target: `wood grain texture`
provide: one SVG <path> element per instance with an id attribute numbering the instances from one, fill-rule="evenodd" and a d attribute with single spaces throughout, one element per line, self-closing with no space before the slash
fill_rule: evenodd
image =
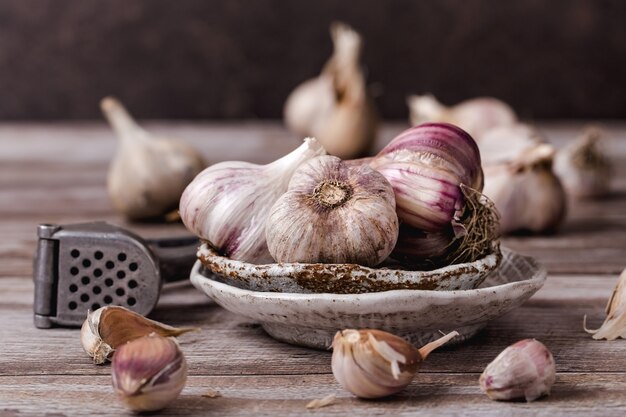
<path id="1" fill-rule="evenodd" d="M 384 401 L 359 401 L 340 389 L 331 374 L 330 353 L 291 346 L 273 340 L 253 321 L 221 309 L 185 282 L 165 286 L 157 308 L 150 317 L 174 325 L 196 325 L 202 330 L 181 336 L 181 345 L 189 364 L 190 378 L 181 398 L 161 413 L 165 415 L 331 415 L 460 415 L 619 416 L 626 414 L 626 341 L 595 341 L 581 328 L 584 314 L 593 328 L 604 319 L 604 306 L 626 261 L 626 166 L 621 164 L 615 181 L 616 194 L 603 202 L 571 202 L 569 216 L 562 230 L 554 236 L 533 237 L 521 236 L 504 238 L 505 245 L 538 258 L 551 271 L 545 286 L 520 308 L 492 322 L 475 337 L 460 346 L 441 349 L 429 357 L 415 381 L 401 394 Z M 94 366 L 80 347 L 77 329 L 36 329 L 32 324 L 32 258 L 36 241 L 36 225 L 41 222 L 70 223 L 103 219 L 149 237 L 187 235 L 182 224 L 129 223 L 113 213 L 104 190 L 107 161 L 113 155 L 115 142 L 107 128 L 100 124 L 18 125 L 0 125 L 0 294 L 0 416 L 71 415 L 120 415 L 125 413 L 115 401 L 110 384 L 110 365 Z M 506 346 L 529 336 L 539 339 L 551 349 L 557 362 L 557 382 L 551 396 L 533 404 L 492 402 L 478 390 L 477 378 L 487 364 Z M 155 123 L 149 127 L 164 134 L 189 138 L 212 162 L 234 158 L 266 163 L 295 147 L 298 141 L 276 124 L 219 125 Z M 557 144 L 564 144 L 580 129 L 580 125 L 541 125 Z M 308 401 L 334 393 L 339 398 L 335 404 L 315 411 L 304 408 Z M 626 161 L 626 141 L 616 141 L 610 146 L 620 161 Z M 393 124 L 384 128 L 388 139 L 404 128 Z M 613 136 L 626 136 L 625 125 L 612 125 Z M 211 388 L 220 392 L 223 397 L 205 398 L 201 394 Z"/>

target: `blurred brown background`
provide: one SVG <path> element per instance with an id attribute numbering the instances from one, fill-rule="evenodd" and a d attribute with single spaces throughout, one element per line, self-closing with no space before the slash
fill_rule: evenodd
<path id="1" fill-rule="evenodd" d="M 447 104 L 478 95 L 492 95 L 508 101 L 526 118 L 626 118 L 626 1 L 614 0 L 548 0 L 505 1 L 497 0 L 361 0 L 357 1 L 199 0 L 110 0 L 106 1 L 30 0 L 1 0 L 0 5 L 0 120 L 68 119 L 99 118 L 98 99 L 111 93 L 120 97 L 139 118 L 281 118 L 283 101 L 296 84 L 317 74 L 332 49 L 327 26 L 335 19 L 345 20 L 362 33 L 365 39 L 364 62 L 383 117 L 390 119 L 406 118 L 405 96 L 410 93 L 433 92 Z"/>

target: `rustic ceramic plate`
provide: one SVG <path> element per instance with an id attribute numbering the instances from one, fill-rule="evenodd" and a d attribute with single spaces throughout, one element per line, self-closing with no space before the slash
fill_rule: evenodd
<path id="1" fill-rule="evenodd" d="M 354 264 L 326 264 L 280 263 L 260 265 L 242 262 L 218 255 L 215 251 L 204 244 L 198 252 L 200 260 L 210 272 L 222 277 L 221 282 L 247 290 L 293 293 L 319 293 L 352 294 L 378 292 L 399 289 L 434 290 L 463 290 L 475 288 L 484 280 L 491 271 L 495 270 L 501 257 L 498 244 L 494 244 L 494 252 L 474 262 L 457 264 L 429 271 L 419 271 L 396 269 L 392 266 L 379 268 L 370 268 Z"/>
<path id="2" fill-rule="evenodd" d="M 420 346 L 440 336 L 439 332 L 458 331 L 462 335 L 452 340 L 457 343 L 472 336 L 490 320 L 497 318 L 520 305 L 542 287 L 546 278 L 546 271 L 533 259 L 503 248 L 501 262 L 498 268 L 490 273 L 479 289 L 448 291 L 409 290 L 395 290 L 362 294 L 300 293 L 285 293 L 252 291 L 225 284 L 219 275 L 212 274 L 197 261 L 191 273 L 191 281 L 196 288 L 205 293 L 218 304 L 228 310 L 258 321 L 269 334 L 279 340 L 294 344 L 323 349 L 328 348 L 336 331 L 347 328 L 375 328 L 385 330 L 406 338 Z"/>

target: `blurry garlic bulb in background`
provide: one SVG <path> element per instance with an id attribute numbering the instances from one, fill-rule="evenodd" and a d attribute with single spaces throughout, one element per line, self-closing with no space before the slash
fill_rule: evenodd
<path id="1" fill-rule="evenodd" d="M 456 125 L 468 132 L 478 143 L 481 139 L 483 134 L 497 126 L 513 124 L 517 121 L 517 117 L 513 109 L 503 101 L 490 97 L 482 97 L 465 100 L 451 107 L 444 106 L 431 94 L 424 95 L 412 95 L 407 98 L 407 103 L 409 108 L 411 125 L 416 125 L 428 122 L 444 122 Z"/>
<path id="2" fill-rule="evenodd" d="M 346 160 L 367 154 L 376 138 L 377 116 L 374 104 L 367 92 L 364 75 L 359 63 L 362 44 L 361 36 L 346 24 L 337 22 L 331 25 L 330 31 L 335 51 L 318 77 L 304 82 L 291 93 L 286 102 L 284 111 L 285 121 L 290 129 L 302 136 L 315 136 L 330 154 Z"/>
<path id="3" fill-rule="evenodd" d="M 527 124 L 519 123 L 514 124 L 499 126 L 489 130 L 482 137 L 478 145 L 483 166 L 496 164 L 513 160 L 521 154 L 538 145 L 546 142 L 543 136 L 533 127 Z"/>
<path id="4" fill-rule="evenodd" d="M 273 260 L 268 250 L 265 238 L 265 227 L 270 208 L 287 189 L 290 179 L 300 164 L 312 158 L 325 154 L 325 150 L 318 141 L 312 138 L 306 138 L 301 146 L 285 156 L 267 165 L 260 165 L 239 161 L 229 161 L 216 164 L 202 171 L 186 188 L 180 200 L 180 216 L 188 230 L 205 240 L 221 254 L 240 261 L 254 263 L 271 263 Z"/>
<path id="5" fill-rule="evenodd" d="M 558 178 L 552 171 L 552 163 L 555 150 L 550 144 L 539 143 L 527 149 L 516 157 L 508 161 L 484 166 L 485 178 L 484 194 L 493 201 L 500 215 L 500 225 L 502 233 L 521 231 L 539 233 L 555 231 L 566 215 L 566 198 L 564 190 Z"/>
<path id="6" fill-rule="evenodd" d="M 398 219 L 395 209 L 394 191 L 383 175 L 366 165 L 352 168 L 343 163 L 340 158 L 332 156 L 321 156 L 302 164 L 293 175 L 288 189 L 271 208 L 266 227 L 266 237 L 269 250 L 276 262 L 328 263 L 354 263 L 366 266 L 375 266 L 385 260 L 394 248 L 398 235 Z"/>
<path id="7" fill-rule="evenodd" d="M 180 197 L 184 189 L 205 165 L 198 151 L 190 145 L 174 139 L 154 137 L 135 122 L 120 102 L 114 98 L 108 97 L 101 100 L 101 110 L 119 138 L 119 147 L 110 165 L 107 182 L 109 195 L 115 209 L 129 218 L 137 220 L 161 217 L 177 209 Z"/>
<path id="8" fill-rule="evenodd" d="M 592 198 L 606 196 L 610 191 L 610 185 L 612 166 L 609 158 L 604 152 L 600 144 L 601 138 L 601 131 L 596 128 L 588 128 L 580 138 L 573 142 L 557 153 L 554 164 L 554 170 L 559 176 L 568 194 L 580 198 Z"/>

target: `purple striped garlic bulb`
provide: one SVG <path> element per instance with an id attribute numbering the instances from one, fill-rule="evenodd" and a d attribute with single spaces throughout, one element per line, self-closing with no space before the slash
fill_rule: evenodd
<path id="1" fill-rule="evenodd" d="M 321 144 L 315 138 L 307 138 L 301 146 L 285 156 L 267 165 L 259 165 L 238 161 L 221 162 L 204 170 L 187 186 L 180 200 L 180 216 L 186 227 L 224 255 L 236 260 L 253 263 L 271 263 L 273 260 L 268 250 L 265 238 L 265 227 L 270 208 L 285 191 L 294 172 L 303 162 L 326 153 Z"/>

